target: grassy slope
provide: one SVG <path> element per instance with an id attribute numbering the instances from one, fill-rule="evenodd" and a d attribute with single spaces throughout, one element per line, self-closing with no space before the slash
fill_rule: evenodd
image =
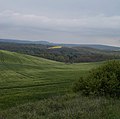
<path id="1" fill-rule="evenodd" d="M 70 88 L 72 84 L 75 80 L 79 79 L 80 76 L 85 75 L 92 68 L 97 66 L 97 63 L 91 63 L 71 64 L 66 64 L 48 60 L 31 56 L 16 53 L 0 50 L 0 110 L 7 109 L 16 105 L 17 105 L 28 102 L 36 101 L 40 99 L 55 95 L 63 94 L 70 91 Z"/>
<path id="2" fill-rule="evenodd" d="M 64 96 L 60 96 L 56 97 L 57 95 L 65 93 L 70 91 L 70 88 L 73 82 L 83 75 L 84 77 L 90 69 L 95 67 L 99 64 L 95 63 L 91 63 L 71 64 L 65 64 L 44 59 L 25 55 L 10 52 L 6 51 L 0 51 L 0 110 L 0 119 L 120 119 L 120 99 L 108 99 L 101 97 L 93 98 L 95 97 L 84 97 L 80 95 L 72 94 L 68 94 Z M 50 97 L 45 99 L 41 100 L 41 98 Z"/>

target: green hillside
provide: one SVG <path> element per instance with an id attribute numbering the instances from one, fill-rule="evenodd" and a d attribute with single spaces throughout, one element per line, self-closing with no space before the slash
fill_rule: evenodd
<path id="1" fill-rule="evenodd" d="M 115 98 L 95 97 L 90 96 L 86 97 L 79 94 L 74 94 L 71 89 L 73 83 L 77 80 L 82 76 L 86 76 L 89 70 L 96 67 L 100 65 L 100 63 L 87 63 L 69 64 L 61 63 L 45 59 L 17 53 L 0 50 L 0 119 L 120 119 L 120 100 Z"/>
<path id="2" fill-rule="evenodd" d="M 0 110 L 2 110 L 10 108 L 15 106 L 21 104 L 28 102 L 33 102 L 44 98 L 51 97 L 55 95 L 59 95 L 64 94 L 71 91 L 71 87 L 73 82 L 76 80 L 78 80 L 80 76 L 85 75 L 87 74 L 90 69 L 95 67 L 100 63 L 89 63 L 69 64 L 61 63 L 45 59 L 22 54 L 6 51 L 0 50 Z"/>

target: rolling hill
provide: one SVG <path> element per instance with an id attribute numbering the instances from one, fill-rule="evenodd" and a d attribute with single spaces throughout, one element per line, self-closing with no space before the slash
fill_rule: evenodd
<path id="1" fill-rule="evenodd" d="M 116 119 L 120 117 L 120 103 L 119 99 L 112 99 L 101 97 L 86 97 L 79 94 L 74 94 L 71 89 L 73 83 L 77 80 L 82 76 L 86 76 L 91 69 L 99 66 L 102 63 L 81 63 L 67 64 L 58 62 L 37 57 L 3 50 L 0 50 L 0 119 L 59 119 L 75 119 L 73 118 L 90 119 L 112 119 L 113 116 Z"/>
<path id="2" fill-rule="evenodd" d="M 7 109 L 14 106 L 28 102 L 33 102 L 38 100 L 56 95 L 59 95 L 64 94 L 70 92 L 70 88 L 72 84 L 75 80 L 79 79 L 80 76 L 85 75 L 92 68 L 96 67 L 99 63 L 89 63 L 71 64 L 67 64 L 49 60 L 32 56 L 2 50 L 0 50 L 0 110 Z"/>

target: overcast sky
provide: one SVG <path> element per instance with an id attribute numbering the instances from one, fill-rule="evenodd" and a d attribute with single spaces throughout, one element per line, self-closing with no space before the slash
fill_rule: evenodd
<path id="1" fill-rule="evenodd" d="M 43 40 L 52 42 L 63 43 L 78 43 L 83 44 L 85 43 L 90 44 L 88 43 L 95 44 L 105 44 L 109 45 L 120 46 L 120 0 L 0 0 L 0 38 L 16 39 L 35 40 Z"/>

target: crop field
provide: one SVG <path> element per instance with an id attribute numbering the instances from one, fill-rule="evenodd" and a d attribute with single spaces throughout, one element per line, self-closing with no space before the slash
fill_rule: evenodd
<path id="1" fill-rule="evenodd" d="M 56 95 L 54 96 L 61 95 L 67 93 L 71 91 L 71 87 L 74 81 L 79 79 L 80 77 L 81 76 L 86 75 L 90 69 L 95 67 L 100 63 L 89 63 L 69 64 L 61 63 L 36 57 L 5 51 L 1 50 L 0 53 L 0 110 L 4 110 L 13 107 L 17 105 L 26 103 L 27 102 L 33 102 L 41 99 L 50 97 Z"/>
<path id="2" fill-rule="evenodd" d="M 61 46 L 54 46 L 52 47 L 47 48 L 49 49 L 59 49 L 63 47 Z"/>

